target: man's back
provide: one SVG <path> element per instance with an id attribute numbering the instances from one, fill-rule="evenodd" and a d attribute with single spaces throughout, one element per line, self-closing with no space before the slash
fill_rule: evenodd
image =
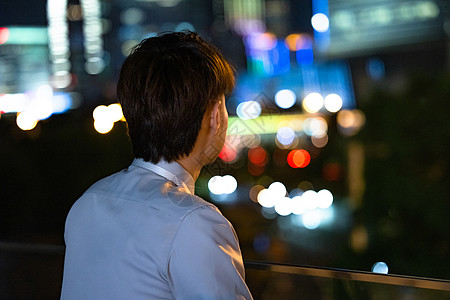
<path id="1" fill-rule="evenodd" d="M 66 254 L 62 294 L 61 299 L 251 299 L 250 295 L 244 281 L 244 273 L 240 251 L 235 233 L 231 225 L 213 205 L 193 195 L 193 179 L 179 164 L 162 162 L 155 165 L 136 159 L 129 168 L 97 182 L 74 204 L 67 218 L 65 236 L 67 250 Z M 168 180 L 164 174 L 174 175 L 175 180 Z"/>

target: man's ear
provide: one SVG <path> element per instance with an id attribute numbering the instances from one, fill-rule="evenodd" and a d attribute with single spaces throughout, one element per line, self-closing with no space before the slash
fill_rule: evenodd
<path id="1" fill-rule="evenodd" d="M 216 101 L 213 106 L 211 110 L 210 117 L 210 129 L 211 127 L 212 131 L 217 132 L 220 128 L 220 121 L 221 123 L 220 116 L 220 107 L 221 101 Z"/>

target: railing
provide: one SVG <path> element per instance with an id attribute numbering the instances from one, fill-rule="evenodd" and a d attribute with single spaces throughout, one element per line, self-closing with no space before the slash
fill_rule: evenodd
<path id="1" fill-rule="evenodd" d="M 319 299 L 327 300 L 344 299 L 370 299 L 395 300 L 399 299 L 418 300 L 450 299 L 450 280 L 424 278 L 409 276 L 391 275 L 349 270 L 306 266 L 302 266 L 254 261 L 245 261 L 248 285 L 254 295 L 255 299 Z"/>
<path id="2" fill-rule="evenodd" d="M 358 271 L 308 266 L 303 266 L 255 261 L 245 261 L 246 273 L 246 280 L 255 300 L 288 299 L 335 300 L 347 299 L 379 300 L 419 300 L 450 299 L 450 280 L 435 279 L 396 275 L 389 275 Z M 5 242 L 0 242 L 0 299 L 58 299 L 61 285 L 64 251 L 64 245 L 29 244 Z"/>

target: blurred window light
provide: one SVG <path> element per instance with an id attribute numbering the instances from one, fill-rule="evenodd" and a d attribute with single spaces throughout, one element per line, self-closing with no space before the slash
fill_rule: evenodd
<path id="1" fill-rule="evenodd" d="M 319 111 L 323 106 L 324 105 L 324 101 L 323 96 L 318 93 L 314 92 L 309 94 L 303 99 L 303 107 L 306 112 L 311 113 L 315 113 Z"/>
<path id="2" fill-rule="evenodd" d="M 279 129 L 276 135 L 276 138 L 280 144 L 285 145 L 285 146 L 290 145 L 293 143 L 296 136 L 296 135 L 293 129 L 289 127 L 283 127 Z"/>
<path id="3" fill-rule="evenodd" d="M 23 112 L 21 112 L 17 114 L 16 121 L 17 126 L 22 130 L 26 131 L 31 130 L 35 128 L 38 122 L 38 120 L 35 115 L 31 112 L 27 111 Z"/>
<path id="4" fill-rule="evenodd" d="M 273 183 L 269 185 L 268 190 L 277 198 L 285 197 L 287 192 L 286 188 L 283 183 L 279 182 L 273 182 Z"/>
<path id="5" fill-rule="evenodd" d="M 283 216 L 288 216 L 292 211 L 292 200 L 288 197 L 280 197 L 282 198 L 278 198 L 276 202 L 274 207 L 276 212 L 280 215 Z"/>
<path id="6" fill-rule="evenodd" d="M 306 150 L 302 149 L 296 149 L 298 150 L 294 150 L 290 151 L 287 157 L 287 164 L 293 168 L 304 168 L 309 165 L 311 159 L 310 155 Z"/>
<path id="7" fill-rule="evenodd" d="M 318 198 L 317 205 L 320 209 L 321 208 L 325 209 L 331 206 L 333 202 L 333 197 L 332 193 L 328 190 L 327 189 L 323 189 L 318 192 L 317 193 L 317 200 Z"/>
<path id="8" fill-rule="evenodd" d="M 80 0 L 83 12 L 84 19 L 83 24 L 84 50 L 84 56 L 86 60 L 85 69 L 88 74 L 95 75 L 103 72 L 105 66 L 105 62 L 103 58 L 104 53 L 102 32 L 103 33 L 101 17 L 101 4 L 99 0 Z"/>
<path id="9" fill-rule="evenodd" d="M 382 274 L 388 274 L 388 267 L 386 263 L 384 262 L 376 262 L 372 267 L 372 272 Z"/>
<path id="10" fill-rule="evenodd" d="M 279 90 L 275 95 L 275 102 L 280 108 L 287 109 L 291 107 L 295 104 L 296 100 L 296 96 L 294 92 L 292 90 L 288 89 L 282 89 L 284 90 Z"/>
<path id="11" fill-rule="evenodd" d="M 26 26 L 10 26 L 8 27 L 0 27 L 0 44 L 6 44 L 29 45 L 48 45 L 48 31 L 46 27 L 40 27 L 32 26 L 34 27 Z"/>
<path id="12" fill-rule="evenodd" d="M 246 102 L 242 102 L 237 106 L 236 111 L 237 116 L 241 119 L 244 120 L 257 119 L 260 115 L 262 110 L 261 106 L 258 102 L 254 101 L 244 101 Z"/>
<path id="13" fill-rule="evenodd" d="M 55 88 L 62 89 L 67 87 L 71 84 L 72 78 L 69 73 L 70 69 L 69 56 L 70 56 L 69 37 L 69 28 L 67 20 L 67 0 L 48 0 L 47 3 L 48 38 L 48 44 L 53 73 L 50 82 Z"/>
<path id="14" fill-rule="evenodd" d="M 311 143 L 317 148 L 322 148 L 326 146 L 328 142 L 328 136 L 326 133 L 325 135 L 321 137 L 311 136 Z"/>
<path id="15" fill-rule="evenodd" d="M 324 100 L 324 105 L 327 110 L 332 113 L 338 112 L 342 107 L 343 105 L 343 101 L 341 97 L 337 94 L 335 94 L 334 93 L 326 96 Z"/>
<path id="16" fill-rule="evenodd" d="M 318 14 L 314 14 L 311 19 L 311 23 L 314 30 L 318 32 L 324 32 L 328 31 L 329 27 L 329 20 L 328 16 L 322 13 L 316 13 Z"/>

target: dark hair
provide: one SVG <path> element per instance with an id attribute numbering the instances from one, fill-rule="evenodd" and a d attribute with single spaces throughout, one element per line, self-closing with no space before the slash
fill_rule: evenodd
<path id="1" fill-rule="evenodd" d="M 163 159 L 170 162 L 190 154 L 197 139 L 203 117 L 210 103 L 217 99 L 223 94 L 231 92 L 234 87 L 234 77 L 233 70 L 217 48 L 203 40 L 195 33 L 187 31 L 181 32 L 167 33 L 145 39 L 135 47 L 125 61 L 122 67 L 117 87 L 117 95 L 127 122 L 129 135 L 132 143 L 134 156 L 155 163 Z"/>

